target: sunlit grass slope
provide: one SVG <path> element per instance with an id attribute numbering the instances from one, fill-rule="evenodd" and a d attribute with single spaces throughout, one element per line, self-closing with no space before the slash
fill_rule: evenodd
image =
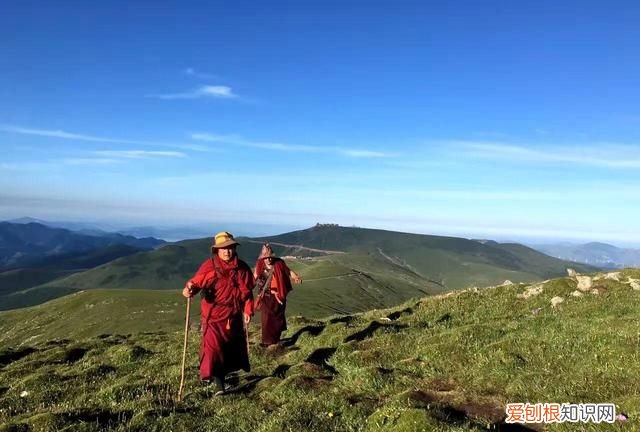
<path id="1" fill-rule="evenodd" d="M 186 393 L 183 403 L 175 400 L 179 380 L 183 334 L 180 327 L 162 332 L 129 335 L 127 329 L 108 335 L 68 340 L 52 340 L 5 347 L 0 356 L 0 430 L 139 431 L 420 431 L 543 430 L 540 426 L 510 428 L 504 424 L 504 405 L 509 402 L 614 403 L 630 420 L 618 425 L 571 424 L 553 425 L 553 431 L 640 431 L 640 347 L 637 318 L 640 314 L 640 270 L 626 270 L 622 273 L 596 276 L 587 289 L 568 277 L 532 285 L 520 284 L 463 291 L 411 300 L 397 308 L 319 319 L 294 318 L 281 346 L 264 350 L 258 346 L 254 327 L 251 348 L 252 371 L 232 377 L 233 392 L 218 398 L 198 383 L 197 370 L 199 336 L 194 322 L 188 354 Z"/>

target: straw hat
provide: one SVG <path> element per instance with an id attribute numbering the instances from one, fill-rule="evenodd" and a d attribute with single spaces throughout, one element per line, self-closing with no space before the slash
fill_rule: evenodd
<path id="1" fill-rule="evenodd" d="M 235 239 L 231 233 L 224 231 L 216 234 L 213 240 L 213 244 L 210 248 L 215 249 L 226 248 L 231 246 L 235 246 L 240 245 Z"/>

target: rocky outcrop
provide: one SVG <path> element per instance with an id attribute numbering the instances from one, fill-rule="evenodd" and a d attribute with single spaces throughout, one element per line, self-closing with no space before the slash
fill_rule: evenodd
<path id="1" fill-rule="evenodd" d="M 527 288 L 524 292 L 518 295 L 517 297 L 523 299 L 527 299 L 533 296 L 540 295 L 543 291 L 543 286 L 544 288 L 543 282 L 539 284 L 531 285 L 531 286 Z"/>
<path id="2" fill-rule="evenodd" d="M 564 302 L 564 298 L 559 296 L 556 296 L 551 299 L 551 303 L 552 307 L 556 308 L 559 305 Z"/>

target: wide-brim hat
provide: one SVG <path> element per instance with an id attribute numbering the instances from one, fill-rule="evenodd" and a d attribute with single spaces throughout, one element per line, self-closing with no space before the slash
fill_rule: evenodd
<path id="1" fill-rule="evenodd" d="M 224 231 L 218 233 L 214 236 L 213 243 L 211 247 L 213 249 L 217 249 L 240 245 L 235 239 L 231 233 Z"/>

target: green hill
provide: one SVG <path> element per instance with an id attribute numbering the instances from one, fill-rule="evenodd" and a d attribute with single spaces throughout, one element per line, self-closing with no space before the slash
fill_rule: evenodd
<path id="1" fill-rule="evenodd" d="M 265 432 L 289 430 L 388 432 L 421 431 L 455 432 L 488 430 L 509 431 L 543 431 L 542 425 L 509 425 L 504 423 L 506 403 L 611 403 L 629 419 L 619 424 L 564 423 L 545 428 L 557 431 L 640 431 L 640 372 L 637 318 L 640 313 L 640 270 L 626 270 L 619 274 L 596 275 L 590 279 L 592 286 L 579 292 L 576 279 L 562 278 L 532 285 L 518 284 L 481 289 L 470 289 L 412 300 L 395 308 L 323 319 L 293 318 L 281 346 L 265 349 L 259 348 L 254 330 L 251 343 L 252 372 L 231 376 L 232 390 L 227 396 L 213 397 L 210 389 L 199 384 L 197 374 L 199 336 L 195 330 L 190 333 L 185 401 L 175 401 L 180 375 L 183 332 L 181 323 L 171 330 L 129 335 L 131 323 L 116 333 L 78 339 L 40 323 L 44 338 L 0 349 L 0 430 L 68 431 L 254 431 Z M 52 305 L 78 296 L 77 309 L 84 308 L 87 317 L 100 305 L 86 306 L 100 299 L 79 297 L 99 294 L 96 290 L 61 299 L 39 308 L 57 314 Z M 22 324 L 21 311 L 11 311 L 12 317 Z M 47 340 L 56 330 L 66 339 Z"/>
<path id="2" fill-rule="evenodd" d="M 538 278 L 545 278 L 563 275 L 567 266 L 583 271 L 596 271 L 597 268 L 556 259 L 519 244 L 502 244 L 495 242 L 483 242 L 461 238 L 404 233 L 382 230 L 343 227 L 332 225 L 319 225 L 312 228 L 270 237 L 264 239 L 276 243 L 292 245 L 302 245 L 310 248 L 329 249 L 352 253 L 379 254 L 408 268 L 420 275 L 433 280 L 438 280 L 451 289 L 463 288 L 472 284 L 481 284 L 485 281 L 491 284 L 502 282 L 513 274 L 516 281 L 523 276 Z"/>
<path id="3" fill-rule="evenodd" d="M 416 295 L 429 294 L 476 285 L 480 286 L 497 284 L 506 280 L 517 281 L 532 281 L 563 275 L 568 265 L 580 271 L 595 271 L 593 267 L 565 262 L 520 245 L 473 241 L 459 238 L 400 233 L 388 231 L 330 226 L 321 226 L 271 237 L 254 239 L 241 239 L 240 256 L 251 265 L 255 263 L 262 241 L 269 240 L 279 256 L 288 256 L 287 261 L 294 270 L 299 271 L 304 280 L 303 289 L 307 314 L 316 316 L 320 313 L 349 313 L 397 304 Z M 209 254 L 210 238 L 178 242 L 152 251 L 139 253 L 115 260 L 104 265 L 0 298 L 0 303 L 14 308 L 34 305 L 75 291 L 94 289 L 134 289 L 179 290 Z"/>
<path id="4" fill-rule="evenodd" d="M 184 282 L 173 290 L 132 289 L 98 289 L 62 292 L 64 296 L 40 305 L 8 311 L 0 312 L 0 343 L 19 343 L 26 339 L 37 341 L 47 337 L 83 337 L 116 332 L 132 333 L 174 329 L 184 322 L 185 301 L 179 292 Z M 313 260 L 295 260 L 291 264 L 305 279 L 303 284 L 295 286 L 288 299 L 288 315 L 303 315 L 315 318 L 340 313 L 360 312 L 399 303 L 413 297 L 438 292 L 439 286 L 429 284 L 402 268 L 395 269 L 387 263 L 380 262 L 375 272 L 365 274 L 356 269 L 362 264 L 352 255 L 349 266 L 335 263 L 329 259 Z M 43 295 L 55 287 L 44 286 L 14 295 Z M 195 305 L 199 303 L 199 297 L 195 298 Z M 375 263 L 365 262 L 375 268 Z M 198 308 L 194 307 L 194 318 Z M 15 327 L 16 322 L 22 323 Z"/>

